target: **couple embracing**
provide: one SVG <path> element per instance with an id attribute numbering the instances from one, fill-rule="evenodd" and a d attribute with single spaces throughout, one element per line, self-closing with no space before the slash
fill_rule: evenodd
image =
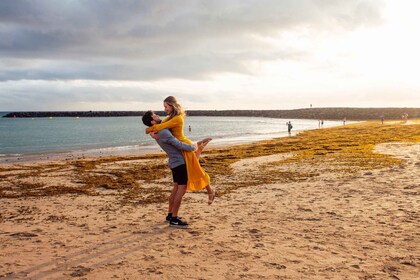
<path id="1" fill-rule="evenodd" d="M 202 169 L 198 159 L 202 151 L 211 139 L 210 137 L 198 142 L 196 147 L 184 134 L 184 112 L 181 105 L 177 101 L 175 97 L 169 96 L 164 101 L 164 109 L 167 115 L 163 121 L 152 111 L 147 111 L 142 118 L 143 123 L 147 126 L 146 133 L 148 133 L 156 140 L 159 145 L 167 154 L 169 158 L 168 165 L 171 170 L 173 179 L 173 188 L 169 200 L 168 214 L 165 220 L 169 221 L 170 226 L 181 228 L 187 228 L 189 224 L 178 217 L 178 213 L 185 190 L 199 191 L 206 188 L 208 195 L 208 205 L 212 203 L 215 197 L 215 191 L 210 185 L 210 176 Z"/>

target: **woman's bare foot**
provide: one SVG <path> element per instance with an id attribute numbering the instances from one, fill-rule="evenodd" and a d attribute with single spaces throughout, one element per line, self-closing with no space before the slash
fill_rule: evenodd
<path id="1" fill-rule="evenodd" d="M 199 157 L 206 146 L 212 139 L 213 138 L 206 138 L 198 142 L 197 141 L 197 146 L 196 155 L 198 159 Z"/>
<path id="2" fill-rule="evenodd" d="M 212 188 L 210 193 L 209 194 L 208 205 L 211 205 L 213 202 L 215 198 L 216 192 L 214 188 Z"/>

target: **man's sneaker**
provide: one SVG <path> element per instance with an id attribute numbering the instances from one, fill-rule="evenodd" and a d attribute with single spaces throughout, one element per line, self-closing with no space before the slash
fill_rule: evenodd
<path id="1" fill-rule="evenodd" d="M 183 221 L 179 218 L 172 218 L 170 221 L 170 225 L 171 227 L 182 228 L 186 228 L 188 227 L 188 223 L 187 223 Z"/>
<path id="2" fill-rule="evenodd" d="M 169 222 L 171 221 L 172 215 L 169 215 L 169 213 L 166 217 L 166 221 Z M 183 219 L 180 217 L 178 217 L 178 219 Z"/>

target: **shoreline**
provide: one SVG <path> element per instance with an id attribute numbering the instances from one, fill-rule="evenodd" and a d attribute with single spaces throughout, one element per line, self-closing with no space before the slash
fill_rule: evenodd
<path id="1" fill-rule="evenodd" d="M 142 129 L 138 130 L 138 120 L 134 117 L 114 118 L 109 119 L 104 118 L 77 120 L 70 120 L 66 118 L 52 120 L 46 119 L 39 119 L 39 121 L 20 119 L 7 119 L 0 123 L 2 130 L 1 135 L 0 161 L 19 161 L 28 158 L 32 159 L 39 155 L 46 158 L 50 155 L 57 157 L 53 153 L 62 154 L 67 157 L 90 155 L 115 155 L 142 154 L 149 151 L 157 151 L 152 147 L 156 143 L 147 135 L 142 133 Z M 249 117 L 188 117 L 187 126 L 193 127 L 193 131 L 184 131 L 193 142 L 199 141 L 201 137 L 212 137 L 211 146 L 217 147 L 252 142 L 280 137 L 288 136 L 286 126 L 281 122 L 285 119 L 263 118 L 259 117 L 254 119 Z M 320 128 L 319 122 L 312 120 L 291 120 L 295 126 L 293 133 L 310 129 Z M 339 125 L 343 122 L 329 121 L 324 124 L 324 128 Z M 237 126 L 232 129 L 227 128 L 226 124 L 237 125 L 237 121 L 245 126 L 242 130 Z M 103 126 L 103 132 L 96 129 L 97 124 Z M 126 125 L 120 129 L 119 124 Z M 212 135 L 207 135 L 210 130 Z M 43 129 L 47 129 L 43 135 Z M 92 133 L 87 132 L 93 129 Z M 41 154 L 48 154 L 45 157 Z"/>
<path id="2" fill-rule="evenodd" d="M 25 163 L 40 162 L 61 160 L 84 159 L 89 159 L 113 157 L 132 157 L 153 155 L 160 154 L 166 155 L 157 144 L 153 143 L 152 145 L 146 146 L 142 146 L 138 148 L 133 147 L 125 149 L 119 149 L 119 147 L 113 147 L 84 150 L 66 151 L 61 152 L 57 151 L 53 152 L 45 152 L 28 154 L 8 155 L 0 156 L 0 167 L 2 164 Z M 295 136 L 299 132 L 295 132 L 290 135 L 279 136 L 270 138 L 264 138 L 253 140 L 238 140 L 234 141 L 230 140 L 224 141 L 212 141 L 207 145 L 207 149 L 220 149 L 255 143 L 262 141 L 267 141 L 278 138 L 289 137 Z M 213 142 L 219 142 L 216 144 Z"/>
<path id="3" fill-rule="evenodd" d="M 87 149 L 68 151 L 56 151 L 33 153 L 24 154 L 0 155 L 0 166 L 9 164 L 20 163 L 43 162 L 65 160 L 76 160 L 114 157 L 134 157 L 161 154 L 165 154 L 154 141 L 150 145 L 136 146 L 122 146 Z M 306 131 L 313 131 L 327 129 L 337 127 L 342 127 L 342 125 L 335 125 L 321 128 L 317 128 L 304 130 L 298 130 L 294 129 L 290 135 L 285 132 L 280 132 L 276 134 L 271 134 L 269 137 L 265 136 L 247 138 L 237 137 L 232 139 L 230 138 L 218 138 L 214 139 L 208 144 L 207 149 L 223 149 L 243 145 L 251 144 L 281 138 L 293 137 Z M 395 121 L 388 121 L 387 124 L 399 124 L 406 125 L 415 124 L 417 120 L 411 120 L 407 122 Z M 348 121 L 347 125 L 369 122 L 367 121 L 362 121 L 358 122 L 354 121 Z"/>
<path id="4" fill-rule="evenodd" d="M 0 166 L 3 164 L 25 162 L 47 161 L 54 160 L 82 159 L 85 158 L 96 158 L 115 156 L 145 156 L 145 155 L 162 153 L 161 149 L 154 141 L 150 145 L 136 146 L 123 146 L 88 149 L 69 151 L 56 151 L 35 153 L 7 155 L 0 155 Z M 264 135 L 249 137 L 219 138 L 214 139 L 208 144 L 208 148 L 213 149 L 227 148 L 227 147 L 254 143 L 278 138 L 294 136 L 305 130 L 296 130 L 289 135 L 283 132 L 280 132 L 276 134 Z"/>

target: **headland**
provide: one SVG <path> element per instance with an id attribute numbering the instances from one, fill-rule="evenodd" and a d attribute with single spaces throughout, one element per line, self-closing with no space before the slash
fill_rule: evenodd
<path id="1" fill-rule="evenodd" d="M 386 120 L 399 120 L 403 115 L 407 114 L 410 119 L 416 118 L 420 118 L 420 108 L 346 108 L 332 107 L 330 108 L 307 108 L 288 110 L 188 110 L 187 114 L 191 116 L 230 116 L 264 117 L 294 119 L 307 119 L 330 120 L 340 120 L 344 119 L 357 121 L 366 120 L 372 120 L 379 119 L 383 116 Z M 5 118 L 37 118 L 60 117 L 113 117 L 142 116 L 146 111 L 37 111 L 27 111 L 25 112 L 11 112 L 3 116 Z M 156 111 L 156 114 L 165 115 L 164 111 Z"/>

